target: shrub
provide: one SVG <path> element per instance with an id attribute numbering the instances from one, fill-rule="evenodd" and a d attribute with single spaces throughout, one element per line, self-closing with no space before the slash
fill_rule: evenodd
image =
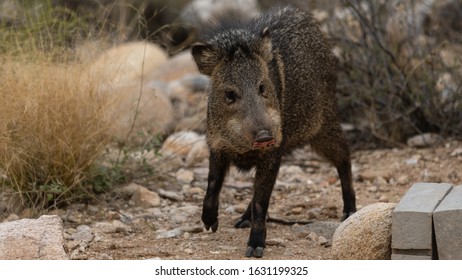
<path id="1" fill-rule="evenodd" d="M 362 127 L 378 139 L 394 145 L 399 145 L 409 136 L 425 132 L 438 132 L 444 135 L 462 136 L 462 131 L 460 124 L 462 117 L 462 94 L 461 63 L 449 65 L 442 59 L 441 52 L 450 42 L 442 41 L 433 34 L 424 32 L 424 24 L 433 8 L 417 1 L 376 1 L 342 0 L 343 10 L 328 25 L 329 32 L 337 49 L 340 62 L 338 89 L 341 95 L 340 104 L 344 118 Z"/>
<path id="2" fill-rule="evenodd" d="M 91 185 L 87 184 L 89 172 L 102 152 L 109 139 L 106 133 L 110 123 L 105 113 L 110 100 L 107 96 L 97 91 L 98 87 L 97 81 L 90 81 L 80 65 L 50 63 L 46 61 L 29 62 L 15 58 L 4 56 L 0 60 L 0 113 L 0 166 L 7 178 L 3 185 L 11 187 L 19 193 L 25 206 L 40 208 L 77 200 L 91 193 Z"/>

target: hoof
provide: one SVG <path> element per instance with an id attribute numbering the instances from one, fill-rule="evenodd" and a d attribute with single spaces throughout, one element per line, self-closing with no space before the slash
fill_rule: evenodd
<path id="1" fill-rule="evenodd" d="M 355 211 L 350 211 L 352 212 L 344 212 L 342 216 L 341 221 L 342 222 L 355 213 Z"/>
<path id="2" fill-rule="evenodd" d="M 246 219 L 239 219 L 239 221 L 238 219 L 234 225 L 235 228 L 249 228 L 251 225 L 250 221 Z"/>
<path id="3" fill-rule="evenodd" d="M 204 224 L 204 226 L 207 232 L 209 229 L 213 229 L 212 230 L 213 233 L 217 231 L 218 227 L 218 220 L 212 225 L 210 225 Z"/>
<path id="4" fill-rule="evenodd" d="M 258 258 L 262 258 L 264 253 L 264 249 L 263 247 L 259 247 L 253 248 L 255 247 L 248 246 L 246 251 L 245 256 L 249 258 L 252 257 Z"/>

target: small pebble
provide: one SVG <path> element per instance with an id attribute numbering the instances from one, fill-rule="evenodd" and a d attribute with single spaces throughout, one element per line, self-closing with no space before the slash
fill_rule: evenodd
<path id="1" fill-rule="evenodd" d="M 306 238 L 311 241 L 313 242 L 317 242 L 318 241 L 318 237 L 316 233 L 312 232 L 310 232 L 307 236 Z"/>
<path id="2" fill-rule="evenodd" d="M 327 243 L 328 245 L 328 240 L 323 236 L 319 236 L 317 242 L 318 240 L 318 244 L 322 246 L 326 245 Z"/>
<path id="3" fill-rule="evenodd" d="M 292 214 L 297 215 L 301 214 L 303 210 L 303 207 L 294 207 L 296 208 L 292 208 L 291 211 Z"/>

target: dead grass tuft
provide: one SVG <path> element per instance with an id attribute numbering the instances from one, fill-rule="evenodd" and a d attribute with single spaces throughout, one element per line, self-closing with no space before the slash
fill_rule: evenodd
<path id="1" fill-rule="evenodd" d="M 0 166 L 6 178 L 2 183 L 3 187 L 13 188 L 19 195 L 24 206 L 38 208 L 56 206 L 81 199 L 91 194 L 91 185 L 87 184 L 91 170 L 103 151 L 109 139 L 107 134 L 110 124 L 105 112 L 109 105 L 110 98 L 98 90 L 98 82 L 86 76 L 83 66 L 74 63 L 54 64 L 45 59 L 32 62 L 5 55 L 0 59 Z"/>

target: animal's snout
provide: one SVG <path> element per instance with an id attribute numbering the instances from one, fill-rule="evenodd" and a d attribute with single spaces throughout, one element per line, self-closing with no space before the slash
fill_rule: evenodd
<path id="1" fill-rule="evenodd" d="M 275 145 L 275 138 L 272 136 L 270 131 L 266 130 L 261 130 L 256 133 L 253 145 L 254 148 L 262 148 L 271 147 Z"/>

